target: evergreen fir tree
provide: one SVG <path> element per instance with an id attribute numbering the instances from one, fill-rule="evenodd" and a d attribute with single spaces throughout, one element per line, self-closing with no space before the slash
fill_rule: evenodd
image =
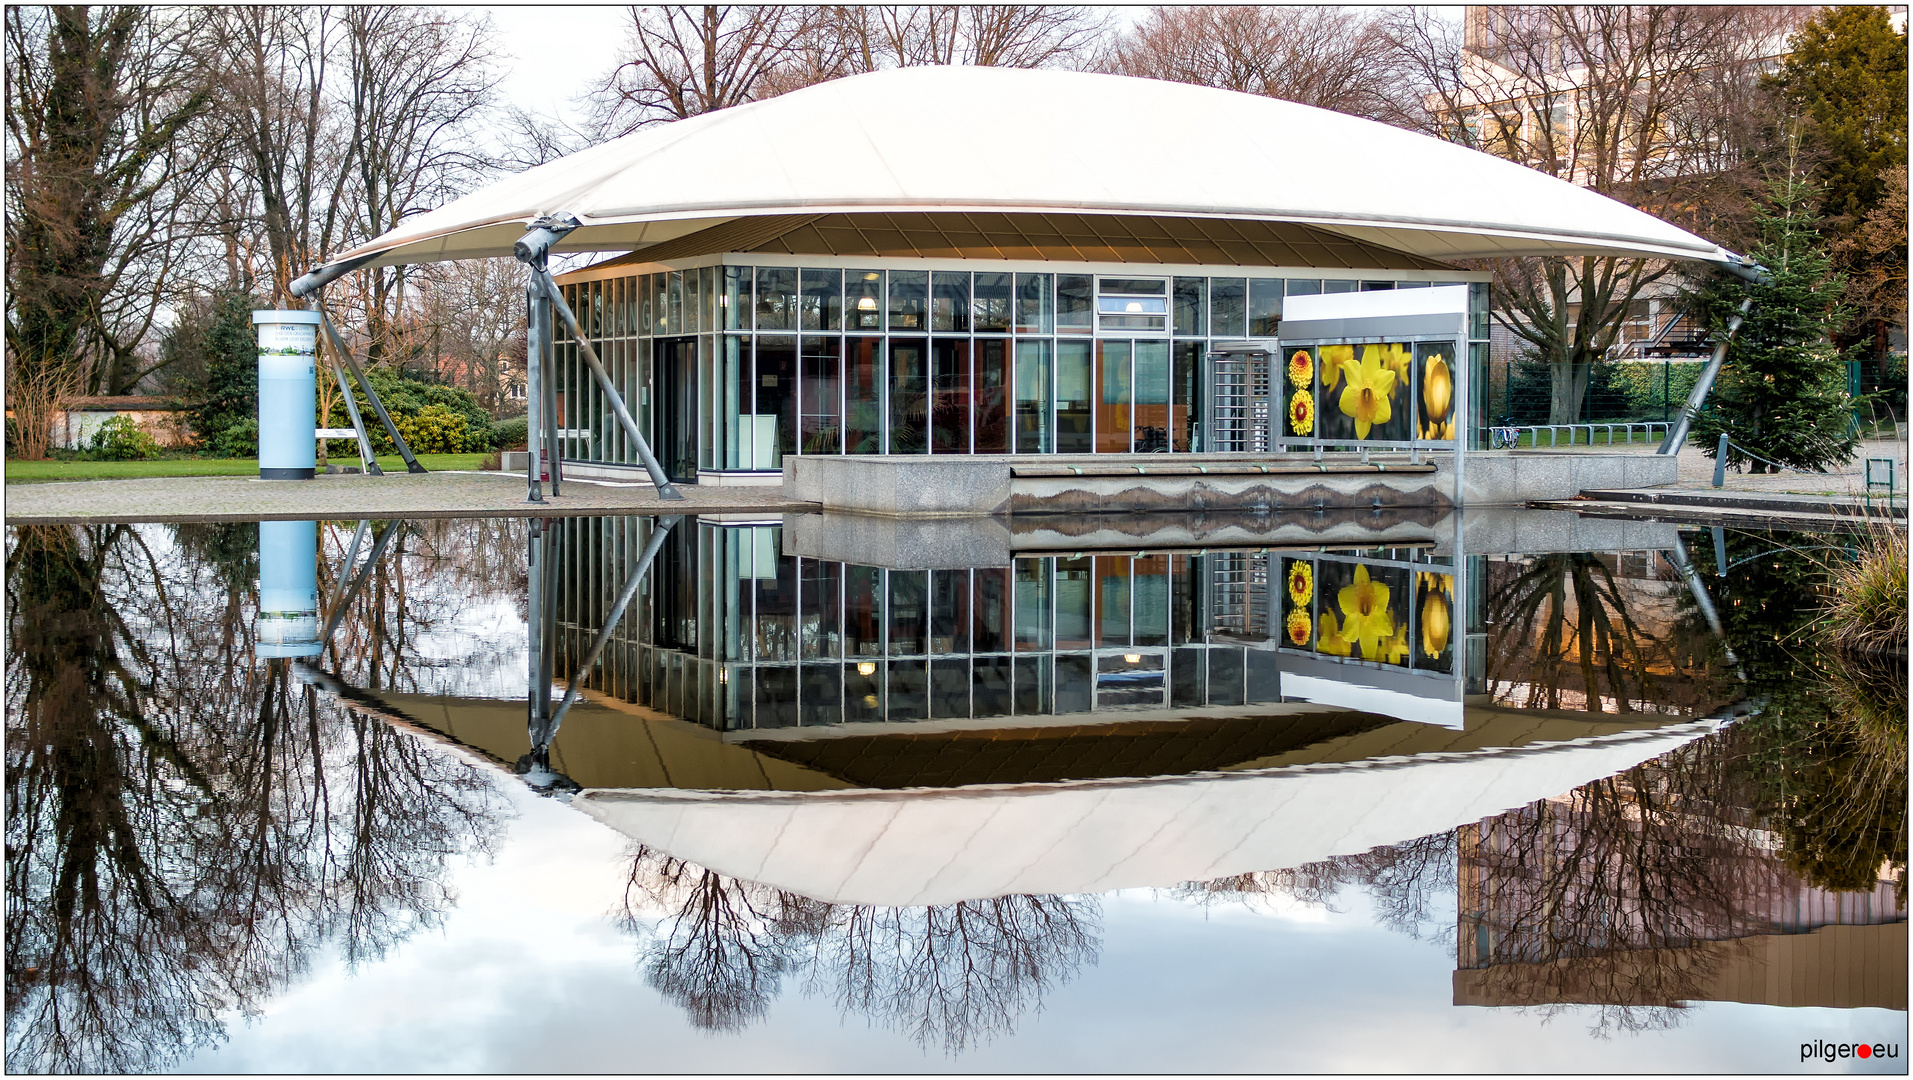
<path id="1" fill-rule="evenodd" d="M 1709 457 L 1715 455 L 1722 432 L 1730 437 L 1729 464 L 1758 473 L 1769 469 L 1759 458 L 1797 468 L 1823 471 L 1848 463 L 1858 444 L 1850 417 L 1854 401 L 1847 392 L 1846 363 L 1851 357 L 1831 344 L 1832 333 L 1848 316 L 1840 301 L 1846 283 L 1832 268 L 1818 230 L 1817 191 L 1794 174 L 1772 185 L 1766 209 L 1757 218 L 1761 239 L 1751 254 L 1772 276 L 1758 285 L 1721 273 L 1697 298 L 1717 337 L 1726 333 L 1729 320 L 1746 298 L 1753 303 L 1730 349 L 1707 406 L 1695 420 L 1692 429 Z"/>
<path id="2" fill-rule="evenodd" d="M 258 397 L 257 377 L 258 351 L 256 333 L 250 317 L 259 303 L 242 291 L 232 290 L 213 295 L 207 308 L 182 321 L 167 344 L 168 349 L 196 353 L 188 367 L 204 370 L 204 381 L 188 399 L 192 427 L 202 447 L 227 456 L 243 456 L 256 453 Z"/>

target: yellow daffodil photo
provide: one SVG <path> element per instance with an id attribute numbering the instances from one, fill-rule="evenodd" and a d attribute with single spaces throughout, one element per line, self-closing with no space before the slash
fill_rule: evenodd
<path id="1" fill-rule="evenodd" d="M 1413 362 L 1413 354 L 1410 346 L 1399 343 L 1386 344 L 1364 347 L 1364 360 L 1372 353 L 1382 365 L 1395 373 L 1399 386 L 1407 387 L 1410 383 L 1410 373 Z"/>
<path id="2" fill-rule="evenodd" d="M 1314 363 L 1307 350 L 1297 350 L 1291 356 L 1288 363 L 1287 376 L 1292 386 L 1299 388 L 1307 388 L 1313 376 Z"/>
<path id="3" fill-rule="evenodd" d="M 1353 582 L 1339 591 L 1337 601 L 1343 615 L 1342 636 L 1350 642 L 1360 644 L 1362 658 L 1377 659 L 1383 641 L 1395 635 L 1395 621 L 1389 606 L 1389 590 L 1386 585 L 1371 580 L 1366 566 L 1357 565 Z"/>
<path id="4" fill-rule="evenodd" d="M 1302 389 L 1295 392 L 1289 403 L 1289 418 L 1291 433 L 1296 435 L 1303 436 L 1311 434 L 1314 428 L 1315 410 L 1313 395 L 1309 390 Z"/>
<path id="5" fill-rule="evenodd" d="M 1357 439 L 1367 439 L 1373 427 L 1386 425 L 1392 417 L 1391 398 L 1397 383 L 1396 373 L 1382 362 L 1380 349 L 1366 346 L 1361 361 L 1342 364 L 1340 369 L 1346 383 L 1338 402 L 1340 411 L 1354 421 Z M 1323 348 L 1324 355 L 1330 350 Z"/>
<path id="6" fill-rule="evenodd" d="M 1453 404 L 1454 385 L 1452 373 L 1444 357 L 1438 354 L 1427 359 L 1423 369 L 1422 394 L 1422 439 L 1450 439 L 1454 437 L 1454 426 L 1450 414 Z"/>
<path id="7" fill-rule="evenodd" d="M 1422 652 L 1426 657 L 1438 657 L 1448 646 L 1452 630 L 1451 613 L 1447 599 L 1438 591 L 1431 590 L 1424 593 L 1420 614 L 1420 633 Z"/>
<path id="8" fill-rule="evenodd" d="M 1418 588 L 1425 592 L 1430 591 L 1440 591 L 1452 600 L 1454 576 L 1450 574 L 1445 574 L 1429 572 L 1418 572 L 1417 577 Z"/>
<path id="9" fill-rule="evenodd" d="M 1352 642 L 1345 638 L 1338 629 L 1336 618 L 1332 612 L 1324 612 L 1320 615 L 1316 647 L 1318 652 L 1345 657 L 1350 656 L 1352 649 Z"/>
<path id="10" fill-rule="evenodd" d="M 1302 611 L 1290 612 L 1285 621 L 1285 628 L 1288 640 L 1297 648 L 1307 648 L 1313 629 L 1312 621 L 1307 613 Z"/>
<path id="11" fill-rule="evenodd" d="M 1321 366 L 1321 386 L 1325 392 L 1334 388 L 1339 384 L 1343 367 L 1354 363 L 1355 347 L 1351 345 L 1329 345 L 1318 348 L 1318 355 Z"/>
<path id="12" fill-rule="evenodd" d="M 1297 607 L 1303 607 L 1309 604 L 1313 597 L 1313 569 L 1310 563 L 1298 560 L 1290 562 L 1287 574 L 1287 594 L 1291 604 Z"/>
<path id="13" fill-rule="evenodd" d="M 1405 665 L 1410 649 L 1407 638 L 1408 630 L 1407 622 L 1405 620 L 1396 626 L 1395 634 L 1382 644 L 1380 659 L 1389 664 Z"/>

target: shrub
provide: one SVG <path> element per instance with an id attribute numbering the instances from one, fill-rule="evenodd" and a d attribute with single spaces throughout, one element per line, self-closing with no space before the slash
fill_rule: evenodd
<path id="1" fill-rule="evenodd" d="M 159 457 L 161 450 L 156 439 L 141 428 L 129 417 L 116 415 L 105 421 L 92 435 L 88 449 L 100 460 L 149 460 Z"/>
<path id="2" fill-rule="evenodd" d="M 1862 541 L 1858 560 L 1834 565 L 1830 570 L 1831 600 L 1828 606 L 1829 638 L 1835 646 L 1865 652 L 1904 652 L 1908 643 L 1908 535 L 1904 527 L 1890 520 L 1883 522 L 1875 520 Z"/>
<path id="3" fill-rule="evenodd" d="M 466 451 L 468 441 L 468 426 L 465 416 L 441 405 L 428 405 L 409 416 L 401 416 L 393 418 L 400 433 L 414 453 L 452 453 Z"/>
<path id="4" fill-rule="evenodd" d="M 491 418 L 471 393 L 454 387 L 423 382 L 389 366 L 381 365 L 366 369 L 366 375 L 413 452 L 478 452 L 489 448 Z M 457 444 L 429 451 L 414 442 L 407 425 L 426 410 L 434 407 L 463 418 Z M 355 381 L 352 389 L 377 452 L 392 453 L 395 447 Z M 333 408 L 329 426 L 348 426 L 343 401 Z M 445 426 L 442 418 L 429 426 L 435 429 Z"/>
<path id="5" fill-rule="evenodd" d="M 228 424 L 217 432 L 209 443 L 217 456 L 233 458 L 256 457 L 258 453 L 258 424 L 256 418 L 245 418 Z"/>
<path id="6" fill-rule="evenodd" d="M 492 448 L 500 450 L 523 449 L 528 439 L 528 417 L 521 416 L 505 420 L 495 421 L 490 426 L 490 441 Z"/>

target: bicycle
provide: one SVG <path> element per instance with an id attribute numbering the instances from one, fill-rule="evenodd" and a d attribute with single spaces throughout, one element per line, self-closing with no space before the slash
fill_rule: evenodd
<path id="1" fill-rule="evenodd" d="M 1520 435 L 1520 429 L 1513 425 L 1513 417 L 1503 417 L 1501 425 L 1489 427 L 1491 449 L 1514 448 L 1519 445 Z"/>

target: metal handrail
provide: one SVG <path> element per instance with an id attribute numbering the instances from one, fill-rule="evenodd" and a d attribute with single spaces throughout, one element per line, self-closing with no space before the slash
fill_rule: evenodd
<path id="1" fill-rule="evenodd" d="M 1664 438 L 1670 426 L 1670 422 L 1634 422 L 1618 421 L 1571 424 L 1551 424 L 1520 426 L 1515 430 L 1530 433 L 1530 445 L 1538 445 L 1540 432 L 1545 431 L 1549 434 L 1551 448 L 1559 445 L 1558 432 L 1567 431 L 1569 447 L 1575 445 L 1575 431 L 1586 429 L 1588 436 L 1587 445 L 1594 445 L 1594 429 L 1604 429 L 1607 437 L 1606 445 L 1614 445 L 1615 428 L 1622 429 L 1626 443 L 1633 444 L 1633 433 L 1636 428 L 1642 429 L 1644 441 L 1652 441 L 1652 429 L 1661 428 Z"/>

